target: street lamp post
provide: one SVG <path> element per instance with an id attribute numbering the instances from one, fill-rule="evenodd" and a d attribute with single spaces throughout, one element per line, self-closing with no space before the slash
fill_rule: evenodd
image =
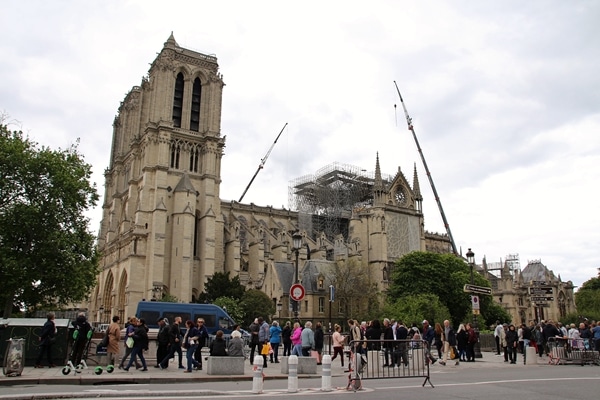
<path id="1" fill-rule="evenodd" d="M 302 236 L 299 232 L 293 233 L 292 239 L 293 243 L 293 247 L 295 251 L 295 263 L 294 284 L 300 283 L 299 274 L 299 252 L 302 245 Z M 298 301 L 294 300 L 294 317 L 297 322 L 299 321 L 298 314 L 299 316 L 299 306 L 300 306 Z"/>
<path id="2" fill-rule="evenodd" d="M 282 303 L 277 303 L 276 307 L 278 314 L 278 319 L 281 319 L 281 315 L 282 307 L 283 307 Z"/>
<path id="3" fill-rule="evenodd" d="M 482 358 L 479 339 L 478 320 L 477 314 L 476 314 L 475 310 L 472 310 L 472 314 L 473 328 L 477 335 L 477 341 L 474 346 L 474 354 L 475 358 Z M 467 260 L 470 266 L 470 273 L 471 285 L 474 286 L 474 273 L 475 261 L 474 256 L 475 256 L 470 247 L 466 254 Z M 473 291 L 471 295 L 473 297 Z"/>

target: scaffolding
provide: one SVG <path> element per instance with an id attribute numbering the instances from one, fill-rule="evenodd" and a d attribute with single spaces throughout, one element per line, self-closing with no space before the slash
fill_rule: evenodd
<path id="1" fill-rule="evenodd" d="M 292 210 L 298 211 L 299 215 L 298 221 L 300 230 L 305 230 L 312 238 L 323 232 L 332 241 L 339 233 L 348 238 L 348 223 L 354 209 L 369 207 L 373 205 L 373 194 L 374 172 L 369 172 L 359 167 L 335 162 L 318 170 L 315 174 L 302 176 L 290 182 L 288 189 L 288 204 Z M 391 182 L 392 177 L 382 174 L 384 188 Z"/>

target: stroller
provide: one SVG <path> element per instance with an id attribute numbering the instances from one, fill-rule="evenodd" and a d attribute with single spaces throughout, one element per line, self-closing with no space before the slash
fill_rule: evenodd
<path id="1" fill-rule="evenodd" d="M 69 375 L 72 370 L 76 373 L 81 373 L 83 369 L 88 369 L 87 360 L 88 355 L 94 330 L 94 327 L 88 330 L 87 334 L 81 335 L 78 329 L 75 329 L 73 333 L 73 342 L 69 356 L 69 359 L 66 366 L 62 368 L 62 375 Z M 80 361 L 77 363 L 78 353 L 80 353 Z"/>

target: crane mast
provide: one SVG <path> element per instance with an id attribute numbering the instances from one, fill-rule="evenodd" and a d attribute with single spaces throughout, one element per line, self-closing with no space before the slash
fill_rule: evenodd
<path id="1" fill-rule="evenodd" d="M 243 193 L 239 199 L 238 202 L 242 202 L 243 199 L 259 172 L 264 166 L 273 149 L 279 138 L 283 132 L 286 127 L 288 123 L 286 122 L 284 126 L 279 133 L 271 146 L 268 151 L 265 155 L 261 160 L 257 169 Z"/>
<path id="2" fill-rule="evenodd" d="M 446 217 L 439 197 L 436 189 L 430 172 L 418 140 L 412 124 L 412 120 L 408 113 L 407 109 L 405 105 L 402 97 L 398 88 L 396 81 L 394 81 L 394 84 L 398 93 L 404 112 L 408 126 L 408 128 L 411 132 L 413 136 L 415 142 L 424 167 L 431 187 L 441 215 L 447 233 L 451 243 L 452 249 L 455 255 L 459 255 Z"/>

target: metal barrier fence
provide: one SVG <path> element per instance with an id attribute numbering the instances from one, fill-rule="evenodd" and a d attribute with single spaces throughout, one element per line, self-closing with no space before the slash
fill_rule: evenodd
<path id="1" fill-rule="evenodd" d="M 359 343 L 352 341 L 345 351 L 352 364 L 349 379 L 360 370 L 360 379 L 414 378 L 424 378 L 422 387 L 428 382 L 434 388 L 430 378 L 429 361 L 429 349 L 425 340 L 364 340 Z M 353 351 L 355 347 L 362 357 L 353 357 Z M 358 364 L 358 369 L 354 366 Z"/>
<path id="2" fill-rule="evenodd" d="M 581 364 L 579 365 L 591 364 L 600 365 L 600 360 L 599 353 L 595 348 L 594 343 L 592 339 L 583 339 L 557 338 L 549 338 L 547 343 L 548 347 L 549 363 L 554 365 L 563 364 Z"/>

